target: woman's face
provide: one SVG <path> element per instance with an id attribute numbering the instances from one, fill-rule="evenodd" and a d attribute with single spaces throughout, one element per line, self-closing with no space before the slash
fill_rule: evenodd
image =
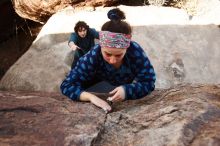
<path id="1" fill-rule="evenodd" d="M 87 29 L 83 28 L 85 27 L 80 27 L 78 31 L 78 35 L 82 38 L 85 38 L 87 34 Z"/>
<path id="2" fill-rule="evenodd" d="M 104 60 L 110 64 L 117 68 L 121 66 L 120 65 L 122 64 L 122 61 L 127 49 L 111 48 L 101 48 L 101 50 Z"/>

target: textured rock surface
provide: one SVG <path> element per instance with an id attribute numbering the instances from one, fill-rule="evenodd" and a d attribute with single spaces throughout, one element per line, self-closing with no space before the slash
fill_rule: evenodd
<path id="1" fill-rule="evenodd" d="M 210 145 L 215 146 L 220 145 L 220 85 L 211 86 L 199 85 L 195 86 L 187 85 L 177 87 L 165 90 L 158 90 L 154 92 L 149 96 L 145 97 L 140 100 L 131 101 L 127 101 L 113 105 L 113 112 L 106 115 L 102 110 L 89 103 L 74 102 L 56 93 L 52 93 L 34 92 L 30 93 L 26 92 L 0 92 L 0 145 L 14 145 L 18 146 L 29 145 L 79 145 L 86 146 L 90 145 L 103 146 L 115 146 L 120 145 L 129 146 L 133 145 L 138 146 L 156 146 L 172 145 L 179 146 L 193 146 Z"/>
<path id="2" fill-rule="evenodd" d="M 219 44 L 220 37 L 219 28 L 214 25 L 189 25 L 194 22 L 189 20 L 188 16 L 184 11 L 176 9 L 152 7 L 127 7 L 121 6 L 120 8 L 126 13 L 128 22 L 133 26 L 133 40 L 137 41 L 146 51 L 155 68 L 157 75 L 156 88 L 168 88 L 181 83 L 190 83 L 219 84 L 220 80 L 219 76 L 220 72 L 220 49 L 220 42 Z M 7 72 L 0 82 L 0 88 L 7 90 L 45 91 L 48 92 L 58 92 L 61 82 L 70 69 L 70 65 L 72 61 L 72 53 L 67 44 L 68 39 L 76 21 L 81 20 L 85 20 L 90 26 L 99 30 L 103 23 L 107 21 L 106 13 L 110 8 L 89 12 L 81 11 L 75 14 L 72 9 L 67 9 L 52 16 L 44 26 L 36 39 L 30 48 Z M 135 17 L 139 15 L 141 17 Z"/>
<path id="3" fill-rule="evenodd" d="M 14 7 L 16 11 L 21 17 L 39 22 L 46 22 L 50 16 L 55 13 L 64 8 L 68 6 L 72 6 L 73 7 L 77 10 L 79 9 L 91 11 L 95 10 L 95 7 L 102 6 L 114 6 L 120 4 L 130 5 L 132 6 L 139 5 L 139 6 L 144 4 L 144 0 L 134 0 L 136 1 L 130 0 L 96 0 L 13 0 Z M 205 22 L 208 20 L 212 19 L 215 21 L 216 17 L 215 14 L 219 15 L 220 4 L 219 0 L 204 0 L 200 1 L 196 0 L 162 0 L 145 0 L 145 2 L 149 1 L 148 2 L 154 5 L 158 5 L 156 3 L 162 4 L 166 1 L 168 5 L 175 5 L 175 7 L 178 7 L 183 9 L 190 15 L 195 16 L 195 20 L 202 17 L 203 19 L 199 21 Z"/>
<path id="4" fill-rule="evenodd" d="M 79 7 L 85 6 L 89 7 L 102 6 L 111 6 L 120 0 L 13 0 L 14 6 L 16 11 L 21 17 L 25 18 L 39 22 L 46 22 L 51 15 L 64 8 L 68 6 Z"/>
<path id="5" fill-rule="evenodd" d="M 80 103 L 72 102 L 65 97 L 60 96 L 62 95 L 51 93 L 50 94 L 44 93 L 34 93 L 4 92 L 0 92 L 0 113 L 1 117 L 0 122 L 0 145 L 16 145 L 16 146 L 33 145 L 90 145 L 94 138 L 96 138 L 99 133 L 100 128 L 101 129 L 105 119 L 105 115 L 102 111 L 88 103 Z"/>
<path id="6" fill-rule="evenodd" d="M 220 38 L 219 28 L 214 25 L 190 25 L 184 26 L 172 25 L 170 26 L 156 26 L 138 27 L 134 27 L 134 32 L 133 39 L 138 41 L 143 46 L 145 46 L 147 53 L 150 57 L 156 70 L 157 76 L 157 87 L 162 88 L 173 86 L 180 83 L 198 83 L 211 84 L 220 83 L 220 77 L 219 79 L 220 69 L 220 64 L 217 62 L 220 62 L 220 52 L 219 50 L 220 44 L 218 41 Z"/>

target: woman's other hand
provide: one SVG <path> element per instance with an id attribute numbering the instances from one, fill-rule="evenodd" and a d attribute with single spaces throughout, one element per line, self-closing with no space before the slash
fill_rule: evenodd
<path id="1" fill-rule="evenodd" d="M 107 100 L 114 102 L 117 102 L 125 100 L 125 92 L 123 87 L 122 86 L 118 86 L 120 87 L 117 87 L 113 90 L 110 92 L 108 92 L 114 96 L 109 97 Z"/>

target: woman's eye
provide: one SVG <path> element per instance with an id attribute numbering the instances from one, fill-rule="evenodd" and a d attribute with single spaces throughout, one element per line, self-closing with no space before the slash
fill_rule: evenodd
<path id="1" fill-rule="evenodd" d="M 106 53 L 106 56 L 110 57 L 111 55 L 112 54 Z"/>
<path id="2" fill-rule="evenodd" d="M 118 58 L 122 56 L 120 55 L 116 55 L 117 58 L 118 56 Z"/>

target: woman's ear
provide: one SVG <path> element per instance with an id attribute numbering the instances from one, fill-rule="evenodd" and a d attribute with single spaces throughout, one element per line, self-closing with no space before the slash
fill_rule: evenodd
<path id="1" fill-rule="evenodd" d="M 127 38 L 131 39 L 132 35 L 133 34 L 126 34 Z"/>

